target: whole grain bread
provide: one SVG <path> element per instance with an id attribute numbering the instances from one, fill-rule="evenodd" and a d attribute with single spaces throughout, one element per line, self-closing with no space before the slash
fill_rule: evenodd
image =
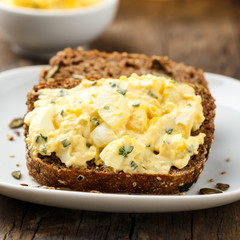
<path id="1" fill-rule="evenodd" d="M 95 191 L 111 193 L 153 194 L 174 194 L 188 190 L 191 185 L 196 182 L 202 171 L 209 154 L 214 135 L 214 128 L 215 106 L 214 100 L 207 87 L 207 82 L 204 77 L 202 70 L 169 61 L 164 57 L 156 57 L 148 58 L 143 55 L 120 53 L 109 54 L 96 51 L 84 52 L 80 49 L 75 51 L 67 49 L 50 60 L 50 70 L 45 69 L 41 71 L 40 83 L 34 87 L 28 95 L 27 101 L 28 111 L 34 110 L 34 103 L 38 98 L 38 90 L 45 88 L 73 88 L 81 82 L 81 78 L 73 77 L 73 74 L 83 76 L 93 80 L 103 77 L 118 77 L 122 75 L 129 75 L 134 72 L 141 74 L 149 73 L 158 74 L 165 74 L 169 75 L 178 81 L 190 83 L 194 88 L 196 94 L 201 96 L 202 100 L 203 112 L 205 119 L 199 130 L 191 134 L 196 135 L 201 132 L 206 134 L 203 145 L 199 145 L 198 154 L 192 156 L 187 166 L 181 169 L 175 167 L 171 167 L 170 172 L 164 175 L 160 174 L 142 174 L 119 172 L 115 172 L 107 167 L 101 166 L 96 166 L 93 161 L 89 162 L 86 168 L 67 168 L 53 152 L 50 156 L 44 156 L 40 154 L 38 158 L 33 158 L 30 147 L 27 144 L 27 166 L 29 170 L 29 174 L 39 183 L 43 185 L 59 188 L 66 188 L 79 191 Z M 46 77 L 54 66 L 58 66 L 56 71 L 50 77 Z M 28 134 L 28 126 L 24 125 L 26 137 Z"/>
<path id="2" fill-rule="evenodd" d="M 101 52 L 97 50 L 93 50 L 84 52 L 80 46 L 77 50 L 75 50 L 68 48 L 63 51 L 58 52 L 57 55 L 52 58 L 49 63 L 50 67 L 48 68 L 43 68 L 40 74 L 40 83 L 49 82 L 57 80 L 62 81 L 68 80 L 73 81 L 81 80 L 82 78 L 86 78 L 90 80 L 94 80 L 102 78 L 107 78 L 111 77 L 116 78 L 123 75 L 128 77 L 133 73 L 140 75 L 144 75 L 150 73 L 157 75 L 160 74 L 164 74 L 169 76 L 179 82 L 187 82 L 195 84 L 197 83 L 202 85 L 208 89 L 208 85 L 202 70 L 194 67 L 184 65 L 183 63 L 177 63 L 168 59 L 168 57 L 162 57 L 156 56 L 148 57 L 142 54 L 132 54 L 124 52 L 123 53 L 115 52 L 111 53 Z"/>

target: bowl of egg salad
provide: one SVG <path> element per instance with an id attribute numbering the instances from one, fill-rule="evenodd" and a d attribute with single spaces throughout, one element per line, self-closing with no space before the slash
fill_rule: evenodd
<path id="1" fill-rule="evenodd" d="M 26 55 L 49 57 L 57 51 L 67 47 L 86 46 L 104 32 L 113 19 L 117 10 L 119 0 L 0 0 L 0 35 L 11 43 L 13 50 L 18 53 Z"/>

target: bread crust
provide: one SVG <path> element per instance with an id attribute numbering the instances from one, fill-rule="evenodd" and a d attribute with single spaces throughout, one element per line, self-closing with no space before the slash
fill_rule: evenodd
<path id="1" fill-rule="evenodd" d="M 27 144 L 27 152 L 26 156 L 29 173 L 37 182 L 43 185 L 54 187 L 67 188 L 78 191 L 97 191 L 107 193 L 120 193 L 143 194 L 174 194 L 188 190 L 191 185 L 196 182 L 202 171 L 209 154 L 214 136 L 214 129 L 215 106 L 214 99 L 206 87 L 207 83 L 205 79 L 197 82 L 205 82 L 205 87 L 199 84 L 194 84 L 195 93 L 201 96 L 202 100 L 203 112 L 205 119 L 199 130 L 191 134 L 196 135 L 201 132 L 206 134 L 204 140 L 204 144 L 200 145 L 198 151 L 198 155 L 193 155 L 190 160 L 187 166 L 181 169 L 175 167 L 171 167 L 169 174 L 147 174 L 116 172 L 104 167 L 90 166 L 87 168 L 68 168 L 56 157 L 54 153 L 50 156 L 39 156 L 39 158 L 33 158 L 29 147 Z M 28 111 L 34 110 L 34 103 L 38 98 L 38 90 L 45 88 L 70 88 L 74 87 L 80 83 L 81 79 L 73 79 L 69 78 L 65 79 L 59 77 L 49 81 L 42 79 L 40 84 L 36 85 L 28 95 L 27 103 Z M 28 133 L 28 126 L 25 124 L 25 137 Z M 192 82 L 192 79 L 186 79 L 186 82 Z M 55 64 L 56 59 L 50 60 Z M 141 57 L 143 55 L 137 55 Z"/>
<path id="2" fill-rule="evenodd" d="M 133 72 L 139 75 L 144 75 L 149 73 L 156 74 L 164 74 L 169 76 L 179 82 L 188 82 L 194 84 L 200 84 L 207 88 L 209 87 L 201 69 L 186 65 L 182 63 L 177 63 L 168 59 L 165 55 L 164 57 L 156 56 L 148 57 L 143 54 L 135 54 L 123 52 L 115 52 L 111 53 L 101 52 L 97 50 L 92 50 L 84 52 L 80 46 L 77 50 L 75 50 L 68 48 L 57 53 L 57 55 L 52 58 L 49 63 L 50 67 L 48 68 L 43 68 L 40 74 L 40 83 L 51 82 L 56 80 L 63 81 L 68 80 L 76 81 L 77 77 L 78 76 L 92 80 L 96 80 L 102 78 L 117 78 L 122 75 L 129 77 Z"/>

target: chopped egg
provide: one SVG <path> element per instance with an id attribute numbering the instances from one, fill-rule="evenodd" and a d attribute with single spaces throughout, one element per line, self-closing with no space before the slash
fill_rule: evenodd
<path id="1" fill-rule="evenodd" d="M 94 160 L 96 164 L 100 164 L 110 168 L 114 171 L 123 171 L 129 173 L 138 173 L 167 174 L 172 166 L 181 169 L 187 165 L 192 155 L 198 154 L 199 145 L 203 144 L 205 136 L 204 132 L 192 137 L 191 132 L 199 129 L 204 120 L 201 97 L 195 94 L 194 90 L 189 84 L 179 83 L 163 76 L 155 76 L 150 74 L 142 76 L 133 74 L 129 77 L 122 76 L 118 79 L 101 79 L 94 82 L 85 79 L 77 86 L 71 89 L 42 89 L 38 91 L 39 95 L 38 99 L 34 104 L 34 110 L 28 113 L 25 118 L 25 122 L 29 127 L 29 133 L 26 140 L 30 146 L 31 152 L 35 158 L 41 155 L 49 155 L 53 153 L 68 167 L 86 167 L 88 162 Z"/>

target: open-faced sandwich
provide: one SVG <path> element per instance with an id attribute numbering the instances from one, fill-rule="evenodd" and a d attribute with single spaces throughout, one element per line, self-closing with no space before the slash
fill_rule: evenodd
<path id="1" fill-rule="evenodd" d="M 210 150 L 213 139 L 215 110 L 214 100 L 209 91 L 202 70 L 169 61 L 166 57 L 156 57 L 149 58 L 144 55 L 121 53 L 107 53 L 95 51 L 83 52 L 81 48 L 75 51 L 68 48 L 50 60 L 50 68 L 41 70 L 40 81 L 28 95 L 27 105 L 28 111 L 25 117 L 25 131 L 27 150 L 27 164 L 30 174 L 39 184 L 55 187 L 62 187 L 80 191 L 96 191 L 112 193 L 171 194 L 175 194 L 187 190 L 198 178 L 202 171 Z"/>

